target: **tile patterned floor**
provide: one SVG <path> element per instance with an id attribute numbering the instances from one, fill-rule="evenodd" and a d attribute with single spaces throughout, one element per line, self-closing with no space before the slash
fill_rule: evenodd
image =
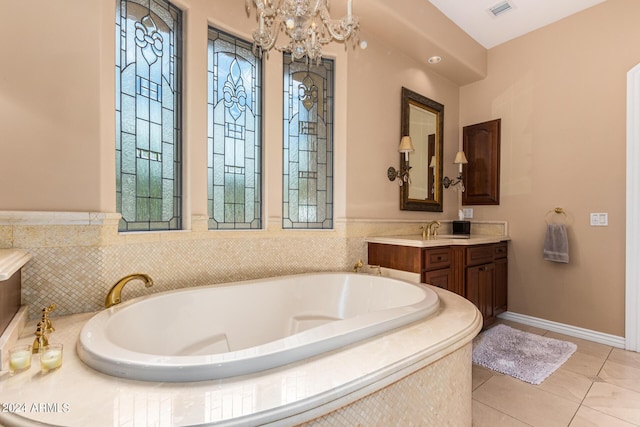
<path id="1" fill-rule="evenodd" d="M 573 342 L 578 346 L 577 350 L 565 364 L 539 385 L 532 385 L 477 365 L 473 365 L 473 427 L 512 427 L 529 426 L 552 427 L 617 427 L 640 426 L 640 354 L 512 322 L 499 322 L 529 332 Z"/>

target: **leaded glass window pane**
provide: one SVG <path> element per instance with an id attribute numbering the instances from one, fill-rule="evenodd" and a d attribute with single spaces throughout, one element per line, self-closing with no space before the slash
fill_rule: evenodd
<path id="1" fill-rule="evenodd" d="M 331 229 L 333 225 L 333 123 L 334 61 L 324 58 L 319 65 L 293 61 L 289 54 L 284 54 L 284 107 L 283 216 L 283 229 Z"/>
<path id="2" fill-rule="evenodd" d="M 116 192 L 116 208 L 122 215 L 119 225 L 119 231 L 175 230 L 181 228 L 181 64 L 182 48 L 181 33 L 182 15 L 180 10 L 165 0 L 116 0 Z"/>
<path id="3" fill-rule="evenodd" d="M 208 209 L 210 229 L 261 229 L 261 185 L 261 61 L 252 53 L 252 44 L 215 29 L 209 27 L 208 54 Z"/>

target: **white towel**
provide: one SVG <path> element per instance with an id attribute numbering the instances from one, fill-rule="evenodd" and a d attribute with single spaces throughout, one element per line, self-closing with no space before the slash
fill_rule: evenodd
<path id="1" fill-rule="evenodd" d="M 554 262 L 567 263 L 569 262 L 569 248 L 566 228 L 564 224 L 548 224 L 544 244 L 543 255 L 543 259 Z"/>

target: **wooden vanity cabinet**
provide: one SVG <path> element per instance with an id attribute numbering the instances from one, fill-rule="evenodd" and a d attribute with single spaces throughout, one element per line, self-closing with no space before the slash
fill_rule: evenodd
<path id="1" fill-rule="evenodd" d="M 464 296 L 476 305 L 482 314 L 485 327 L 489 325 L 495 321 L 495 282 L 494 245 L 478 245 L 480 246 L 467 247 L 466 252 L 465 279 L 465 292 Z"/>
<path id="2" fill-rule="evenodd" d="M 421 278 L 421 282 L 431 284 L 453 292 L 455 292 L 452 269 L 450 268 L 451 264 L 452 252 L 450 247 L 433 248 L 423 249 L 422 258 L 423 258 Z"/>
<path id="3" fill-rule="evenodd" d="M 496 316 L 501 313 L 507 311 L 508 293 L 508 270 L 507 247 L 507 242 L 502 242 L 495 245 L 494 259 L 495 269 L 495 280 L 494 313 Z"/>
<path id="4" fill-rule="evenodd" d="M 431 247 L 423 248 L 376 243 L 368 243 L 368 264 L 421 274 L 421 282 L 440 287 L 461 295 L 474 303 L 482 314 L 485 327 L 493 323 L 497 315 L 507 310 L 507 288 L 508 284 L 507 261 L 507 241 L 497 243 L 466 246 L 462 245 Z"/>

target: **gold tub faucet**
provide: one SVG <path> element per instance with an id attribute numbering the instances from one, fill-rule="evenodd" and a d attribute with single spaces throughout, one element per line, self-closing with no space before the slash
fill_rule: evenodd
<path id="1" fill-rule="evenodd" d="M 130 281 L 135 279 L 139 279 L 145 282 L 145 287 L 151 287 L 154 283 L 152 279 L 148 274 L 140 273 L 135 273 L 123 277 L 119 281 L 114 284 L 108 293 L 105 300 L 105 308 L 108 308 L 121 302 L 121 294 L 122 290 L 126 284 Z"/>
<path id="2" fill-rule="evenodd" d="M 41 320 L 37 324 L 35 333 L 36 337 L 34 340 L 32 347 L 32 353 L 35 354 L 39 353 L 42 349 L 48 345 L 48 337 L 45 335 L 52 332 L 56 330 L 55 329 L 52 324 L 49 318 L 49 313 L 53 311 L 58 307 L 55 303 L 49 306 L 42 309 Z"/>

